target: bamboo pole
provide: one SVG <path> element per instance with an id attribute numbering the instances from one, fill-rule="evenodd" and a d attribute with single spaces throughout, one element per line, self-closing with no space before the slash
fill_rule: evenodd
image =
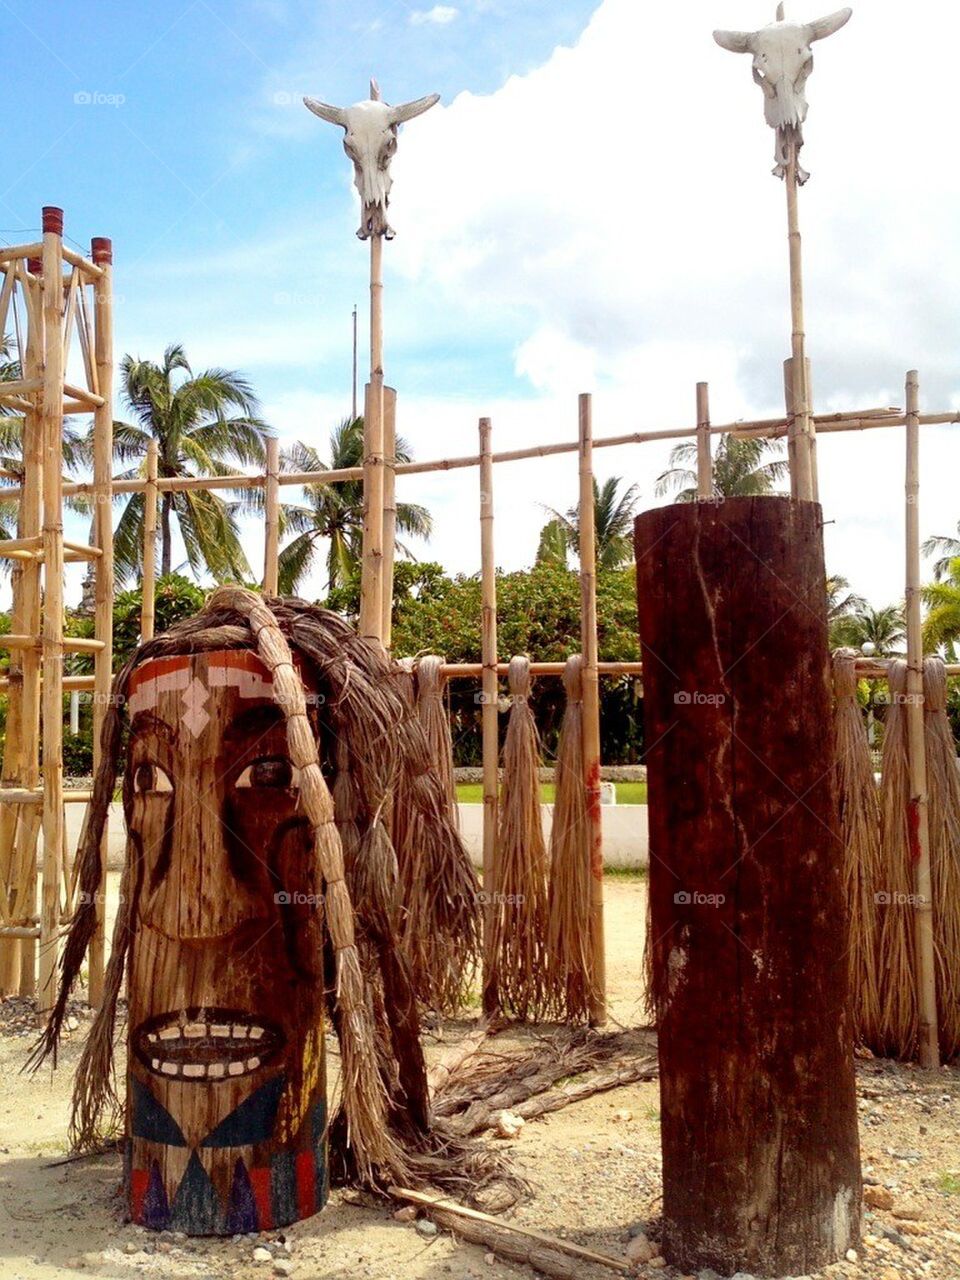
<path id="1" fill-rule="evenodd" d="M 141 622 L 141 643 L 153 638 L 155 631 L 156 544 L 157 540 L 158 488 L 157 482 L 159 459 L 159 443 L 155 440 L 149 440 L 146 463 L 146 481 L 144 515 Z"/>
<path id="2" fill-rule="evenodd" d="M 713 479 L 710 440 L 709 390 L 707 382 L 699 382 L 696 389 L 697 435 L 697 466 L 698 500 L 708 501 L 713 495 Z"/>
<path id="3" fill-rule="evenodd" d="M 280 453 L 279 440 L 275 437 L 269 437 L 266 442 L 265 532 L 264 566 L 263 589 L 266 594 L 278 595 L 279 515 L 279 487 Z"/>
<path id="4" fill-rule="evenodd" d="M 33 792 L 42 792 L 39 758 L 41 680 L 39 638 L 41 623 L 41 572 L 39 559 L 22 562 L 22 627 L 34 639 L 29 648 L 24 648 L 18 666 L 20 686 L 20 785 Z M 24 471 L 23 494 L 18 532 L 24 540 L 41 539 L 41 527 L 43 444 L 41 420 L 42 390 L 40 397 L 31 403 L 24 415 L 23 465 Z M 14 865 L 18 868 L 23 891 L 17 894 L 16 917 L 37 917 L 37 823 L 21 813 L 18 824 Z M 40 379 L 42 388 L 44 365 L 44 341 L 41 309 L 35 296 L 40 290 L 39 277 L 22 273 L 19 282 L 27 300 L 26 377 Z M 24 939 L 20 955 L 20 994 L 31 998 L 35 995 L 37 944 L 34 939 Z"/>
<path id="5" fill-rule="evenodd" d="M 43 252 L 44 382 L 41 421 L 43 448 L 42 479 L 43 501 L 43 548 L 44 558 L 42 740 L 44 800 L 43 809 L 43 864 L 41 894 L 38 1008 L 42 1014 L 52 1007 L 55 995 L 58 948 L 60 861 L 62 856 L 64 815 L 62 794 L 63 672 L 63 587 L 62 458 L 64 360 L 62 343 L 63 213 L 58 208 L 43 208 Z"/>
<path id="6" fill-rule="evenodd" d="M 365 395 L 363 484 L 364 494 L 361 593 L 359 627 L 361 635 L 370 639 L 382 640 L 384 461 L 384 396 L 382 308 L 383 302 L 382 263 L 383 239 L 381 235 L 372 234 L 370 238 L 370 320 L 371 372 Z"/>
<path id="7" fill-rule="evenodd" d="M 606 996 L 602 832 L 600 770 L 601 766 L 596 587 L 596 545 L 592 434 L 592 396 L 583 393 L 579 398 L 579 493 L 578 538 L 580 560 L 582 685 L 583 719 L 583 767 L 589 837 L 590 897 L 589 1017 L 591 1026 L 602 1026 L 606 1020 Z"/>
<path id="8" fill-rule="evenodd" d="M 491 420 L 484 417 L 479 424 L 480 454 L 480 507 L 482 614 L 481 627 L 482 697 L 483 840 L 484 939 L 483 1010 L 488 1017 L 498 1012 L 500 1003 L 493 945 L 495 895 L 497 891 L 498 765 L 499 756 L 498 733 L 497 616 L 492 459 L 491 448 Z"/>
<path id="9" fill-rule="evenodd" d="M 91 255 L 101 274 L 94 288 L 93 325 L 93 370 L 102 404 L 96 409 L 94 420 L 95 543 L 100 553 L 95 562 L 95 636 L 103 645 L 95 660 L 93 721 L 94 773 L 98 773 L 102 760 L 101 734 L 111 694 L 112 680 L 114 568 L 112 511 L 113 402 L 113 335 L 112 246 L 110 239 L 99 237 L 91 241 Z M 89 1001 L 94 1008 L 99 1008 L 103 999 L 105 963 L 105 905 L 101 898 L 97 903 L 97 922 L 89 953 Z M 105 873 L 110 817 L 106 815 L 101 843 L 101 884 L 105 884 Z"/>
<path id="10" fill-rule="evenodd" d="M 383 395 L 384 413 L 384 460 L 383 541 L 384 561 L 381 608 L 382 612 L 381 639 L 385 649 L 390 652 L 392 639 L 392 619 L 396 546 L 396 526 L 397 516 L 396 493 L 396 390 L 385 386 Z"/>
<path id="11" fill-rule="evenodd" d="M 786 406 L 788 415 L 792 418 L 791 495 L 802 500 L 816 500 L 813 479 L 813 456 L 815 437 L 810 411 L 805 343 L 802 271 L 802 249 L 799 225 L 798 200 L 797 149 L 795 140 L 791 135 L 785 179 L 787 199 L 791 318 L 791 367 L 790 374 L 791 396 Z"/>
<path id="12" fill-rule="evenodd" d="M 916 900 L 916 958 L 919 1001 L 919 1050 L 921 1067 L 935 1070 L 939 1065 L 939 1048 L 933 910 L 924 729 L 923 682 L 923 648 L 921 614 L 919 511 L 919 448 L 918 415 L 919 385 L 917 371 L 911 370 L 906 377 L 906 408 L 907 412 L 905 506 L 906 551 L 907 692 L 908 764 L 910 784 L 909 823 L 910 851 L 915 870 Z"/>
<path id="13" fill-rule="evenodd" d="M 482 676 L 484 668 L 482 663 L 444 663 L 440 668 L 440 677 L 446 679 L 476 678 Z M 598 674 L 612 677 L 629 676 L 641 676 L 643 670 L 642 663 L 629 661 L 615 662 L 597 662 Z M 562 677 L 566 666 L 566 662 L 530 662 L 530 675 L 535 676 Z M 509 674 L 509 663 L 497 663 L 498 676 Z"/>

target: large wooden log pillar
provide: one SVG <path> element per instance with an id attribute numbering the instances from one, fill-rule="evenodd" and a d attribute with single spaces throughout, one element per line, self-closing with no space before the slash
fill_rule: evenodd
<path id="1" fill-rule="evenodd" d="M 647 512 L 636 520 L 637 585 L 643 657 L 649 793 L 653 974 L 659 1033 L 663 1162 L 663 1245 L 666 1259 L 687 1273 L 704 1267 L 774 1276 L 808 1274 L 837 1259 L 858 1241 L 861 1192 L 851 1027 L 846 992 L 846 911 L 832 765 L 831 713 L 820 506 L 769 497 L 673 506 Z"/>

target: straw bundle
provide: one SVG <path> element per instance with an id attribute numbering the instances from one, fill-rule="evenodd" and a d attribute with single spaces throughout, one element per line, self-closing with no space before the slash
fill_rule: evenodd
<path id="1" fill-rule="evenodd" d="M 424 1005 L 443 1014 L 454 1015 L 467 998 L 480 950 L 479 915 L 479 884 L 458 831 L 449 730 L 445 729 L 446 749 L 437 746 L 444 736 L 434 725 L 431 736 L 415 711 L 420 680 L 410 659 L 398 664 L 397 687 L 419 731 L 417 751 L 402 767 L 392 808 L 391 821 L 399 874 L 399 900 L 398 935 L 411 970 L 417 995 Z M 440 718 L 446 723 L 441 700 L 437 699 Z"/>
<path id="2" fill-rule="evenodd" d="M 927 766 L 927 785 L 940 1041 L 942 1058 L 947 1061 L 960 1055 L 960 771 L 951 727 L 946 711 L 946 673 L 943 661 L 938 657 L 928 657 L 924 664 L 925 747 Z"/>
<path id="3" fill-rule="evenodd" d="M 559 743 L 556 772 L 556 792 L 551 836 L 547 942 L 549 1001 L 551 1010 L 564 1021 L 586 1021 L 589 1015 L 591 974 L 589 928 L 590 880 L 590 835 L 583 764 L 583 710 L 580 654 L 567 659 L 563 676 L 566 702 Z"/>
<path id="4" fill-rule="evenodd" d="M 919 1028 L 918 992 L 915 965 L 914 877 L 910 857 L 909 809 L 910 791 L 907 739 L 908 732 L 906 706 L 907 664 L 903 659 L 889 662 L 888 677 L 891 700 L 885 723 L 880 800 L 881 810 L 881 869 L 877 900 L 880 918 L 879 945 L 879 983 L 881 990 L 881 1015 L 877 1042 L 880 1051 L 911 1059 L 917 1052 Z"/>
<path id="5" fill-rule="evenodd" d="M 503 1007 L 521 1019 L 539 1019 L 547 1003 L 546 952 L 545 946 L 548 914 L 546 878 L 547 856 L 543 833 L 539 788 L 540 742 L 529 700 L 531 682 L 529 657 L 521 656 L 510 659 L 508 681 L 512 701 L 503 753 L 503 786 L 498 834 L 498 875 L 492 911 L 493 919 L 491 946 L 494 970 L 498 976 Z"/>
<path id="6" fill-rule="evenodd" d="M 862 712 L 857 700 L 856 662 L 859 655 L 855 649 L 841 648 L 833 653 L 833 676 L 835 700 L 835 764 L 844 855 L 844 883 L 850 918 L 848 961 L 850 998 L 856 1036 L 874 1050 L 879 1050 L 881 1009 L 878 982 L 879 907 L 876 896 L 882 887 L 880 840 L 880 812 L 876 784 Z"/>
<path id="7" fill-rule="evenodd" d="M 425 655 L 419 659 L 416 668 L 416 698 L 417 712 L 427 743 L 433 769 L 439 781 L 454 824 L 459 828 L 459 812 L 457 806 L 452 737 L 449 718 L 444 701 L 446 682 L 442 673 L 444 658 L 433 655 Z"/>
<path id="8" fill-rule="evenodd" d="M 286 715 L 289 758 L 301 771 L 301 802 L 314 830 L 317 862 L 326 886 L 326 981 L 343 1064 L 341 1112 L 331 1125 L 331 1163 L 340 1176 L 372 1184 L 407 1176 L 475 1185 L 491 1173 L 491 1161 L 431 1129 L 428 1093 L 412 979 L 397 937 L 397 879 L 394 853 L 383 819 L 388 796 L 395 792 L 420 821 L 433 868 L 446 865 L 445 882 L 470 879 L 455 869 L 462 848 L 425 773 L 428 763 L 423 733 L 395 687 L 395 667 L 375 647 L 364 643 L 341 618 L 301 601 L 259 597 L 241 588 L 219 588 L 201 613 L 141 646 L 116 678 L 102 733 L 103 758 L 78 851 L 81 902 L 68 934 L 57 1001 L 33 1059 L 35 1066 L 56 1049 L 68 999 L 95 929 L 95 905 L 101 877 L 100 842 L 121 759 L 123 708 L 129 679 L 136 665 L 157 656 L 225 648 L 255 649 L 273 675 L 275 694 Z M 75 1147 L 90 1149 L 120 1118 L 113 1078 L 113 1054 L 117 1005 L 130 939 L 130 922 L 122 909 L 116 923 L 105 999 L 85 1048 L 75 1084 L 72 1131 Z M 427 898 L 421 926 L 452 949 L 455 930 L 462 953 L 477 945 L 475 897 L 465 894 L 453 910 L 435 894 Z M 302 684 L 292 665 L 292 647 L 316 683 L 323 712 L 307 711 Z M 334 779 L 332 798 L 320 766 L 320 754 Z M 137 854 L 131 843 L 127 855 L 128 874 Z"/>

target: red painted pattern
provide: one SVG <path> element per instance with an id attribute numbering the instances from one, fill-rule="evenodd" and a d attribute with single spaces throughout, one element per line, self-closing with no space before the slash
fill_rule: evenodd
<path id="1" fill-rule="evenodd" d="M 271 1183 L 271 1168 L 267 1167 L 251 1167 L 248 1172 L 257 1209 L 259 1227 L 261 1231 L 272 1229 L 274 1225 L 272 1210 Z"/>
<path id="2" fill-rule="evenodd" d="M 149 1182 L 149 1171 L 134 1168 L 131 1172 L 130 1191 L 130 1208 L 133 1221 L 139 1223 L 142 1218 L 143 1204 Z"/>
<path id="3" fill-rule="evenodd" d="M 296 1172 L 298 1215 L 300 1219 L 308 1218 L 316 1212 L 316 1166 L 313 1152 L 300 1152 L 296 1158 Z"/>

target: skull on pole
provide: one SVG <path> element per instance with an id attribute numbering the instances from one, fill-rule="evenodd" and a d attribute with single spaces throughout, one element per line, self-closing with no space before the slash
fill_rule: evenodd
<path id="1" fill-rule="evenodd" d="M 749 32 L 717 30 L 713 33 L 715 41 L 728 51 L 753 54 L 753 78 L 763 91 L 766 122 L 776 130 L 775 161 L 774 175 L 784 178 L 792 142 L 797 157 L 803 144 L 802 128 L 808 109 L 805 93 L 806 82 L 813 67 L 812 42 L 831 35 L 845 25 L 853 12 L 848 6 L 826 17 L 807 23 L 796 23 L 785 19 L 782 4 L 778 6 L 777 21 L 757 31 Z M 809 175 L 797 164 L 797 179 L 802 184 Z"/>
<path id="2" fill-rule="evenodd" d="M 362 240 L 379 235 L 391 240 L 395 234 L 386 219 L 392 182 L 390 163 L 396 151 L 399 126 L 427 111 L 439 101 L 439 94 L 434 94 L 394 107 L 382 101 L 376 80 L 371 80 L 370 98 L 347 108 L 332 106 L 309 97 L 304 98 L 305 105 L 317 116 L 345 129 L 344 148 L 355 167 L 355 183 L 360 195 L 362 210 L 361 224 L 357 234 Z"/>

